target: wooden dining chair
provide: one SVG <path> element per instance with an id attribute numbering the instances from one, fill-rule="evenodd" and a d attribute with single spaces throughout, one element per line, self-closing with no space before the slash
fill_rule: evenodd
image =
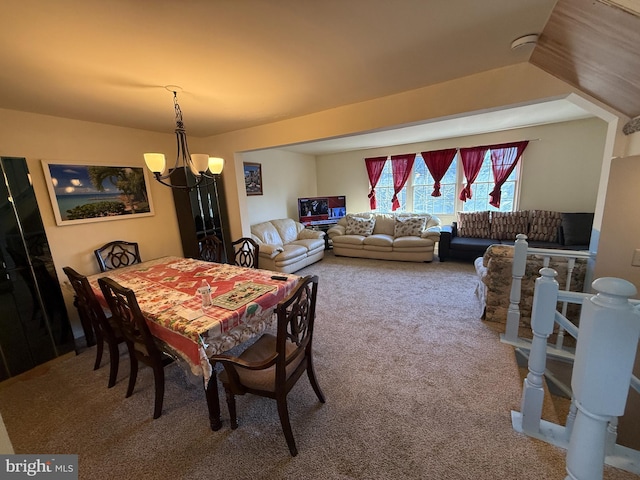
<path id="1" fill-rule="evenodd" d="M 95 250 L 94 251 L 101 272 L 105 272 L 109 270 L 124 267 L 135 264 L 141 263 L 141 258 L 138 243 L 119 240 L 110 242 Z"/>
<path id="2" fill-rule="evenodd" d="M 213 355 L 210 360 L 221 362 L 224 368 L 219 377 L 225 389 L 232 429 L 237 428 L 235 396 L 249 393 L 275 399 L 282 427 L 291 455 L 296 456 L 297 450 L 291 428 L 286 397 L 301 375 L 306 371 L 312 387 L 321 403 L 325 403 L 325 397 L 318 384 L 315 374 L 312 358 L 312 343 L 318 280 L 318 276 L 308 276 L 301 279 L 293 292 L 276 306 L 277 322 L 277 335 L 264 334 L 252 345 L 237 357 L 225 355 Z"/>
<path id="3" fill-rule="evenodd" d="M 160 417 L 162 412 L 165 382 L 164 367 L 172 362 L 173 358 L 168 351 L 164 343 L 152 335 L 138 304 L 134 291 L 122 286 L 108 277 L 98 278 L 98 283 L 111 310 L 113 317 L 121 330 L 128 348 L 130 359 L 130 373 L 129 382 L 126 394 L 126 399 L 132 395 L 137 378 L 139 361 L 153 368 L 155 389 L 154 419 Z"/>
<path id="4" fill-rule="evenodd" d="M 234 253 L 234 263 L 236 265 L 248 268 L 258 268 L 259 246 L 257 242 L 251 238 L 243 237 L 231 243 Z"/>
<path id="5" fill-rule="evenodd" d="M 200 259 L 210 262 L 223 263 L 223 244 L 219 237 L 215 235 L 208 235 L 199 240 L 199 245 Z"/>
<path id="6" fill-rule="evenodd" d="M 87 277 L 67 266 L 62 268 L 75 292 L 74 304 L 81 319 L 90 324 L 96 336 L 96 359 L 94 365 L 94 370 L 99 369 L 103 353 L 104 344 L 106 342 L 110 357 L 110 370 L 108 388 L 114 387 L 116 381 L 119 365 L 119 345 L 124 342 L 124 338 L 112 317 L 106 314 L 96 297 L 93 290 L 88 281 Z"/>

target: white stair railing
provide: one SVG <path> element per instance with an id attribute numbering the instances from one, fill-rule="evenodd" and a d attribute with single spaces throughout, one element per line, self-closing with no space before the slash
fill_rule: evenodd
<path id="1" fill-rule="evenodd" d="M 555 278 L 557 274 L 552 268 L 541 268 L 541 277 L 536 280 L 532 317 L 533 339 L 529 356 L 529 372 L 524 382 L 520 412 L 512 412 L 512 425 L 517 431 L 567 449 L 567 480 L 594 480 L 602 478 L 604 463 L 635 473 L 640 473 L 640 452 L 616 444 L 617 417 L 623 414 L 630 385 L 637 390 L 640 386 L 640 381 L 631 374 L 640 332 L 640 319 L 639 300 L 628 300 L 637 293 L 635 287 L 625 280 L 613 278 L 601 278 L 591 284 L 598 295 L 561 291 Z M 548 349 L 547 341 L 556 321 L 565 326 L 568 333 L 578 339 L 572 380 L 574 396 L 565 427 L 541 419 L 544 392 L 543 387 Z M 555 309 L 558 301 L 583 304 L 580 320 L 580 330 Z"/>
<path id="2" fill-rule="evenodd" d="M 593 260 L 596 256 L 588 251 L 565 250 L 536 248 L 528 246 L 526 234 L 518 234 L 515 241 L 512 268 L 512 278 L 510 294 L 510 302 L 507 314 L 505 332 L 501 337 L 501 341 L 517 346 L 524 346 L 528 348 L 530 341 L 519 337 L 519 330 L 521 313 L 519 304 L 521 299 L 522 281 L 526 271 L 527 257 L 531 255 L 542 257 L 544 268 L 549 266 L 551 257 L 567 258 L 567 276 L 563 290 L 570 291 L 577 259 Z M 563 346 L 564 330 L 561 326 L 558 332 L 556 343 L 556 347 L 559 351 Z M 566 316 L 567 302 L 563 302 L 562 314 Z"/>

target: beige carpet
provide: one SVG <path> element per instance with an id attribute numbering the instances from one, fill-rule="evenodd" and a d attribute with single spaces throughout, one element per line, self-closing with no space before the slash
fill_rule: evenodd
<path id="1" fill-rule="evenodd" d="M 0 385 L 0 410 L 17 453 L 79 453 L 81 479 L 519 479 L 563 479 L 565 475 L 565 451 L 512 431 L 510 411 L 519 408 L 521 382 L 512 347 L 500 343 L 496 331 L 482 321 L 474 294 L 475 280 L 472 265 L 453 262 L 422 264 L 337 258 L 330 252 L 323 261 L 298 273 L 316 273 L 320 278 L 315 344 L 317 374 L 328 401 L 321 405 L 304 377 L 290 394 L 290 413 L 299 456 L 290 457 L 280 426 L 274 401 L 248 396 L 238 398 L 239 429 L 230 431 L 226 408 L 223 404 L 223 429 L 213 433 L 209 428 L 202 385 L 176 365 L 167 368 L 167 387 L 162 418 L 152 420 L 152 371 L 142 368 L 133 397 L 124 399 L 128 370 L 125 359 L 115 387 L 107 390 L 108 366 L 92 372 L 95 347 Z M 605 479 L 636 479 L 636 475 L 606 467 Z"/>

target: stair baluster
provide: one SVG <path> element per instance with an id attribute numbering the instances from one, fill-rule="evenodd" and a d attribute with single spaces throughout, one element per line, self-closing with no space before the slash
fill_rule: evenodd
<path id="1" fill-rule="evenodd" d="M 550 268 L 542 268 L 540 272 L 541 276 L 536 281 L 533 302 L 531 324 L 533 335 L 528 365 L 529 372 L 524 381 L 521 405 L 523 431 L 528 434 L 539 434 L 544 395 L 543 381 L 546 367 L 547 339 L 553 331 L 557 295 L 560 287 L 555 279 L 557 272 Z"/>
<path id="2" fill-rule="evenodd" d="M 607 440 L 611 434 L 607 430 L 613 419 L 624 414 L 640 330 L 640 319 L 628 299 L 637 294 L 636 286 L 622 279 L 605 277 L 595 280 L 592 285 L 597 294 L 584 300 L 580 320 L 580 333 L 577 345 L 572 378 L 572 385 L 577 412 L 568 446 L 566 464 L 567 476 L 564 480 L 601 480 L 603 476 Z"/>

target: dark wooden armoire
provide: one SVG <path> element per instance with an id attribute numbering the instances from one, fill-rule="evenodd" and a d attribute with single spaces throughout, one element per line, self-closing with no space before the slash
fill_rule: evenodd
<path id="1" fill-rule="evenodd" d="M 198 241 L 205 236 L 214 234 L 222 240 L 224 248 L 224 261 L 230 257 L 231 240 L 229 235 L 229 223 L 226 203 L 224 193 L 224 185 L 222 175 L 216 175 L 215 178 L 207 178 L 199 185 L 190 190 L 173 188 L 173 192 L 176 211 L 182 242 L 184 257 L 199 258 L 199 248 Z M 195 179 L 191 173 L 179 168 L 172 173 L 171 182 L 175 185 L 186 185 L 187 180 L 191 185 L 195 183 Z"/>

